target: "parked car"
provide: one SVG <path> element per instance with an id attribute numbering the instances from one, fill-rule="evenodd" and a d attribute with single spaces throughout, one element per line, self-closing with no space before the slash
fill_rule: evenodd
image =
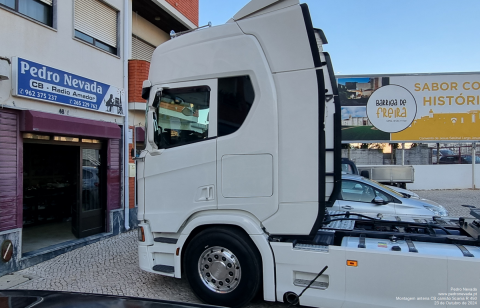
<path id="1" fill-rule="evenodd" d="M 401 194 L 406 198 L 408 198 L 412 197 L 420 199 L 420 196 L 416 193 L 412 191 L 395 186 L 385 185 L 383 185 L 390 189 L 392 189 Z"/>
<path id="2" fill-rule="evenodd" d="M 471 164 L 471 157 L 469 163 L 466 158 L 462 155 L 448 155 L 446 156 L 442 156 L 439 161 L 439 164 Z"/>
<path id="3" fill-rule="evenodd" d="M 440 149 L 439 153 L 439 157 L 441 158 L 444 156 L 455 155 L 455 154 L 452 150 L 448 149 Z M 437 149 L 433 149 L 432 152 L 432 164 L 437 164 Z"/>
<path id="4" fill-rule="evenodd" d="M 468 164 L 472 164 L 472 155 L 462 155 L 462 156 L 464 159 Z M 480 162 L 480 157 L 476 156 L 475 157 L 475 164 L 479 164 Z"/>
<path id="5" fill-rule="evenodd" d="M 414 193 L 409 191 L 387 186 L 360 176 L 343 174 L 342 179 L 341 191 L 337 201 L 336 201 L 330 210 L 345 211 L 349 211 L 357 213 L 371 213 L 375 214 L 380 213 L 384 214 L 405 215 L 445 216 L 448 216 L 448 212 L 444 207 L 433 201 L 421 198 Z"/>

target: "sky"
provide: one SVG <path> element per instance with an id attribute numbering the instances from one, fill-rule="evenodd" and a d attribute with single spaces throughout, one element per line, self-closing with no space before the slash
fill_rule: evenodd
<path id="1" fill-rule="evenodd" d="M 330 53 L 336 75 L 381 74 L 463 72 L 480 72 L 480 0 L 312 0 L 299 1 L 308 4 L 314 27 L 323 29 L 329 44 L 324 46 L 324 50 Z M 249 1 L 245 0 L 199 0 L 199 26 L 206 25 L 210 20 L 213 26 L 220 25 L 226 22 Z"/>

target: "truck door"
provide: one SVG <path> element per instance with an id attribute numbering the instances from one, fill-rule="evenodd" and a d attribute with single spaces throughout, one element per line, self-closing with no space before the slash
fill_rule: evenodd
<path id="1" fill-rule="evenodd" d="M 217 80 L 204 80 L 193 82 L 172 83 L 154 88 L 151 92 L 147 117 L 152 117 L 153 128 L 155 132 L 153 149 L 144 159 L 149 168 L 144 173 L 146 195 L 145 206 L 145 217 L 149 217 L 150 224 L 152 231 L 161 230 L 165 232 L 177 232 L 184 221 L 192 214 L 198 211 L 217 208 L 216 175 L 216 122 L 212 119 L 216 119 L 217 85 Z"/>
<path id="2" fill-rule="evenodd" d="M 218 132 L 217 149 L 217 169 L 219 209 L 248 211 L 254 215 L 260 220 L 266 219 L 278 210 L 278 202 L 275 190 L 275 174 L 277 139 L 277 133 L 278 127 L 275 122 L 276 112 L 275 102 L 268 90 L 259 90 L 272 88 L 271 80 L 267 78 L 261 79 L 252 74 L 227 77 L 218 79 L 218 115 L 217 128 Z"/>

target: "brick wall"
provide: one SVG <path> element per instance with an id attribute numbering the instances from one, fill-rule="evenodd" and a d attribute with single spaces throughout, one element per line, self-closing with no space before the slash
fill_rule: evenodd
<path id="1" fill-rule="evenodd" d="M 146 101 L 141 97 L 143 82 L 148 79 L 150 64 L 148 61 L 140 60 L 129 60 L 129 68 L 128 66 L 129 71 L 128 82 L 128 102 L 142 102 L 146 103 Z"/>
<path id="2" fill-rule="evenodd" d="M 199 6 L 199 0 L 165 0 L 170 4 L 193 23 L 198 26 Z"/>

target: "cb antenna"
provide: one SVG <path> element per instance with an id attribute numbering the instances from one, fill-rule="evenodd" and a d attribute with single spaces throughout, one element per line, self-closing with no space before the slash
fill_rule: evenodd
<path id="1" fill-rule="evenodd" d="M 213 26 L 211 22 L 208 22 L 208 24 L 204 26 L 198 27 L 194 29 L 184 31 L 180 32 L 177 33 L 173 30 L 170 31 L 170 35 L 171 39 L 173 39 L 180 36 L 194 31 L 200 29 Z"/>

